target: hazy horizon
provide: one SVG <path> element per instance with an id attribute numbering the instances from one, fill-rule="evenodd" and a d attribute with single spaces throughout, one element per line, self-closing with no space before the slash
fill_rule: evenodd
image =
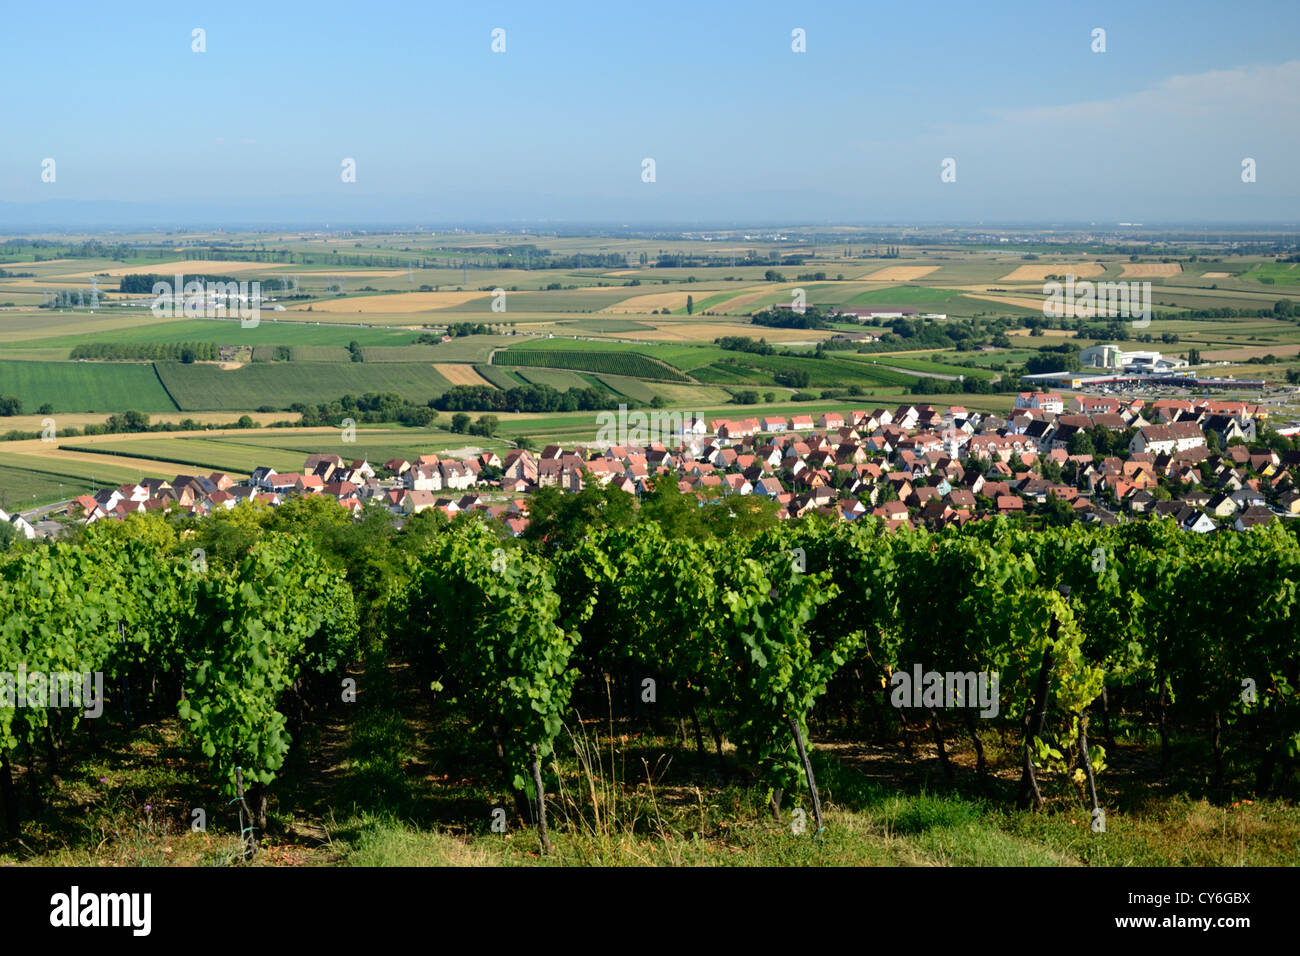
<path id="1" fill-rule="evenodd" d="M 1016 2 L 992 10 L 942 2 L 917 12 L 834 2 L 804 8 L 763 1 L 732 11 L 670 1 L 642 11 L 581 2 L 558 8 L 505 3 L 471 11 L 398 4 L 375 17 L 348 4 L 221 5 L 192 11 L 146 2 L 128 18 L 111 9 L 79 3 L 58 18 L 30 6 L 9 10 L 0 51 L 18 82 L 6 102 L 8 134 L 0 144 L 0 228 L 166 223 L 559 222 L 620 223 L 1078 222 L 1278 223 L 1300 221 L 1300 63 L 1289 40 L 1300 32 L 1300 6 L 1269 0 L 1230 8 L 1198 1 L 1131 8 L 1111 2 L 1074 10 Z M 946 159 L 955 160 L 955 181 L 940 181 Z M 1256 163 L 1254 182 L 1241 181 L 1246 158 Z M 1105 30 L 1105 52 L 1094 52 L 1097 28 Z M 653 182 L 643 181 L 644 160 L 654 159 Z M 795 29 L 803 31 L 804 52 L 793 51 Z M 343 182 L 348 160 L 355 162 L 355 181 Z"/>

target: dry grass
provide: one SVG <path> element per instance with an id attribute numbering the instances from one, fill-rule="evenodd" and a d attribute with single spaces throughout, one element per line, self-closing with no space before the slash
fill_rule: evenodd
<path id="1" fill-rule="evenodd" d="M 1130 263 L 1124 265 L 1121 277 L 1147 278 L 1154 277 L 1167 277 L 1180 274 L 1182 270 L 1181 263 Z"/>
<path id="2" fill-rule="evenodd" d="M 454 307 L 475 299 L 485 298 L 490 294 L 474 290 L 459 292 L 414 292 L 377 296 L 367 296 L 319 301 L 310 304 L 312 312 L 375 314 L 373 313 L 406 314 Z M 292 306 L 289 311 L 304 312 L 308 305 Z"/>
<path id="3" fill-rule="evenodd" d="M 471 365 L 454 363 L 439 364 L 435 363 L 433 367 L 453 385 L 482 386 L 491 386 L 491 383 L 478 374 Z"/>
<path id="4" fill-rule="evenodd" d="M 1229 278 L 1233 274 L 1225 272 L 1206 272 L 1202 274 L 1202 278 L 1210 279 Z"/>
<path id="5" fill-rule="evenodd" d="M 1001 281 L 1045 281 L 1048 275 L 1067 275 L 1072 274 L 1077 278 L 1086 278 L 1104 273 L 1105 268 L 1102 264 L 1094 262 L 1082 263 L 1057 263 L 1045 264 L 1039 263 L 1019 266 L 1010 273 L 1002 277 Z"/>
<path id="6" fill-rule="evenodd" d="M 171 262 L 149 263 L 92 272 L 70 273 L 65 277 L 72 278 L 88 278 L 94 275 L 117 277 L 132 274 L 146 274 L 173 275 L 177 273 L 188 274 L 206 274 L 210 275 L 254 271 L 263 271 L 288 268 L 287 264 L 281 264 L 224 260 L 183 260 Z"/>
<path id="7" fill-rule="evenodd" d="M 676 309 L 685 308 L 688 297 L 694 294 L 683 291 L 671 291 L 633 296 L 599 310 L 599 312 L 609 314 L 622 314 L 631 313 L 644 314 L 663 308 Z"/>
<path id="8" fill-rule="evenodd" d="M 910 281 L 922 278 L 938 270 L 939 266 L 889 266 L 876 271 L 860 276 L 860 279 L 876 281 Z"/>
<path id="9" fill-rule="evenodd" d="M 1270 354 L 1281 356 L 1295 355 L 1300 354 L 1300 344 L 1258 346 L 1210 350 L 1201 352 L 1203 360 L 1212 361 L 1243 361 L 1250 358 L 1261 357 Z"/>

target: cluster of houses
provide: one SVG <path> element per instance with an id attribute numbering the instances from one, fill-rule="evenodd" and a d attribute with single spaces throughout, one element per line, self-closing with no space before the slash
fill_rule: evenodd
<path id="1" fill-rule="evenodd" d="M 1251 452 L 1247 446 L 1268 409 L 1235 401 L 1122 400 L 1111 397 L 1024 392 L 1007 417 L 924 405 L 738 419 L 689 417 L 670 445 L 655 443 L 494 452 L 463 459 L 424 455 L 412 460 L 393 458 L 379 465 L 328 454 L 310 454 L 301 471 L 284 474 L 262 466 L 241 482 L 226 474 L 178 475 L 174 480 L 146 479 L 75 499 L 70 510 L 85 521 L 122 517 L 133 512 L 172 511 L 203 515 L 248 500 L 275 506 L 294 496 L 322 495 L 355 512 L 373 500 L 399 518 L 435 508 L 450 516 L 469 510 L 488 512 L 518 536 L 528 525 L 528 493 L 550 486 L 577 493 L 591 481 L 611 485 L 633 495 L 645 495 L 660 476 L 672 476 L 681 492 L 698 496 L 755 495 L 775 501 L 781 519 L 816 513 L 847 521 L 873 514 L 890 528 L 956 525 L 990 516 L 1026 513 L 1054 498 L 1066 502 L 1080 520 L 1110 523 L 1141 515 L 1171 515 L 1188 530 L 1204 532 L 1228 526 L 1240 529 L 1280 517 L 1300 515 L 1300 453 Z M 1073 435 L 1098 428 L 1131 437 L 1126 458 L 1073 453 Z M 1213 433 L 1222 452 L 1212 453 L 1206 439 Z"/>

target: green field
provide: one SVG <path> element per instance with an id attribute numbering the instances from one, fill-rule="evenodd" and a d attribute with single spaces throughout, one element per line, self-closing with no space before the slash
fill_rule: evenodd
<path id="1" fill-rule="evenodd" d="M 305 434 L 288 428 L 230 436 L 210 437 L 147 437 L 80 445 L 73 439 L 59 446 L 69 450 L 116 456 L 151 458 L 160 462 L 164 473 L 170 464 L 177 473 L 196 469 L 203 471 L 217 470 L 246 475 L 258 466 L 269 466 L 284 474 L 300 471 L 308 454 L 337 454 L 349 461 L 364 457 L 376 466 L 393 457 L 413 458 L 420 455 L 470 447 L 499 450 L 510 446 L 498 440 L 452 433 L 442 429 L 405 429 L 398 426 L 358 426 L 354 442 L 344 442 L 341 430 Z"/>
<path id="2" fill-rule="evenodd" d="M 231 345 L 272 346 L 334 345 L 346 347 L 350 341 L 356 340 L 363 346 L 400 346 L 414 341 L 419 333 L 409 330 L 333 326 L 297 321 L 273 321 L 265 318 L 254 328 L 242 328 L 238 321 L 216 319 L 159 321 L 144 312 L 140 322 L 118 328 L 105 327 L 104 320 L 95 323 L 96 316 L 84 316 L 78 334 L 48 334 L 52 332 L 70 332 L 64 325 L 50 326 L 44 322 L 50 316 L 38 315 L 26 320 L 0 315 L 0 329 L 27 330 L 30 340 L 6 344 L 6 348 L 25 349 L 36 347 L 70 349 L 77 345 L 93 342 L 118 343 L 181 343 L 198 342 Z"/>
<path id="3" fill-rule="evenodd" d="M 887 366 L 892 368 L 954 376 L 964 376 L 982 379 L 991 379 L 996 373 L 984 368 L 969 368 L 921 358 L 912 355 L 904 356 L 897 356 L 886 353 L 843 353 L 844 357 L 853 361 L 861 361 L 871 365 Z M 950 353 L 939 354 L 957 355 L 961 353 Z"/>
<path id="4" fill-rule="evenodd" d="M 430 363 L 447 361 L 440 350 L 442 346 L 413 344 L 404 346 L 362 347 L 363 361 L 367 363 Z"/>
<path id="5" fill-rule="evenodd" d="M 291 361 L 298 362 L 338 363 L 351 362 L 351 354 L 347 348 L 342 346 L 318 345 L 296 345 L 291 347 Z"/>
<path id="6" fill-rule="evenodd" d="M 694 374 L 702 381 L 718 384 L 743 384 L 766 385 L 776 384 L 774 376 L 777 372 L 798 370 L 807 371 L 809 377 L 808 386 L 815 388 L 841 387 L 847 385 L 910 385 L 916 378 L 905 373 L 868 365 L 849 359 L 833 359 L 797 358 L 775 355 L 767 356 L 736 352 L 729 352 L 729 359 L 695 370 Z"/>
<path id="7" fill-rule="evenodd" d="M 557 368 L 627 375 L 640 378 L 686 381 L 686 377 L 678 370 L 660 361 L 654 360 L 639 352 L 626 351 L 615 354 L 585 350 L 566 351 L 562 350 L 530 350 L 515 348 L 497 354 L 492 364 Z"/>
<path id="8" fill-rule="evenodd" d="M 566 391 L 571 388 L 584 389 L 590 387 L 591 383 L 575 372 L 544 368 L 529 368 L 517 370 L 519 377 L 532 384 L 549 386 L 560 391 Z"/>
<path id="9" fill-rule="evenodd" d="M 61 460 L 45 462 L 3 452 L 4 445 L 0 442 L 0 508 L 10 511 L 24 510 L 102 488 L 139 480 L 143 476 L 170 476 L 175 473 L 165 463 L 146 471 L 134 466 Z"/>
<path id="10" fill-rule="evenodd" d="M 655 386 L 639 379 L 624 376 L 608 375 L 600 375 L 599 379 L 611 390 L 636 402 L 651 402 L 657 394 Z"/>
<path id="11" fill-rule="evenodd" d="M 846 302 L 841 304 L 846 306 L 899 304 L 911 307 L 920 304 L 941 304 L 963 295 L 962 291 L 914 285 L 900 285 L 887 288 L 867 291 L 854 296 Z"/>
<path id="12" fill-rule="evenodd" d="M 495 386 L 502 389 L 509 389 L 525 384 L 523 379 L 515 372 L 505 367 L 489 365 L 475 365 L 474 370 L 482 377 Z"/>
<path id="13" fill-rule="evenodd" d="M 49 403 L 56 412 L 113 412 L 131 409 L 147 412 L 175 411 L 178 407 L 168 395 L 152 365 L 144 363 L 58 362 L 4 361 L 0 362 L 0 395 L 13 395 L 22 400 L 24 412 L 36 413 L 43 404 Z"/>
<path id="14" fill-rule="evenodd" d="M 181 410 L 247 410 L 268 406 L 280 409 L 295 403 L 319 403 L 335 400 L 349 394 L 359 396 L 371 392 L 393 392 L 413 402 L 423 403 L 442 394 L 450 385 L 433 367 L 415 364 L 317 363 L 290 362 L 269 364 L 253 363 L 239 369 L 225 370 L 213 365 L 157 363 L 157 374 Z M 137 407 L 128 403 L 119 407 Z"/>

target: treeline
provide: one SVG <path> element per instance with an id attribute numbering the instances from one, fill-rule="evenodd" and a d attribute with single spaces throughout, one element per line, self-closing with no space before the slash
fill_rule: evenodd
<path id="1" fill-rule="evenodd" d="M 958 380 L 949 380 L 934 378 L 920 378 L 909 387 L 912 394 L 995 394 L 996 390 L 990 380 L 971 376 L 967 376 Z"/>
<path id="2" fill-rule="evenodd" d="M 724 336 L 714 340 L 715 344 L 724 350 L 739 351 L 761 355 L 772 355 L 776 353 L 775 347 L 762 338 L 756 340 L 747 336 Z"/>
<path id="3" fill-rule="evenodd" d="M 154 283 L 165 282 L 170 288 L 175 282 L 175 275 L 143 274 L 128 274 L 121 277 L 119 291 L 123 293 L 142 294 L 153 294 Z M 241 281 L 228 276 L 208 274 L 183 274 L 185 284 L 193 281 L 200 281 L 205 284 L 214 283 L 237 283 Z M 178 297 L 184 295 L 184 289 L 172 289 L 172 294 Z"/>
<path id="4" fill-rule="evenodd" d="M 502 390 L 487 386 L 456 385 L 432 401 L 433 406 L 442 411 L 512 411 L 535 412 L 579 411 L 617 409 L 620 400 L 609 392 L 593 387 L 568 389 L 562 392 L 548 385 L 532 384 Z"/>
<path id="5" fill-rule="evenodd" d="M 109 416 L 104 423 L 88 423 L 81 427 L 58 428 L 55 434 L 59 438 L 66 438 L 96 435 L 142 432 L 163 432 L 196 431 L 236 428 L 249 429 L 261 427 L 252 417 L 246 414 L 231 422 L 200 422 L 187 417 L 177 422 L 153 422 L 148 414 L 131 409 Z M 46 436 L 42 431 L 23 431 L 15 429 L 0 435 L 0 441 L 34 440 Z M 52 406 L 42 406 L 41 414 L 52 413 Z M 274 427 L 289 427 L 291 422 L 277 422 Z"/>
<path id="6" fill-rule="evenodd" d="M 411 402 L 395 393 L 367 393 L 359 398 L 348 394 L 332 402 L 316 404 L 294 403 L 288 410 L 300 413 L 300 426 L 340 425 L 344 419 L 351 418 L 357 423 L 381 423 L 396 422 L 404 425 L 426 427 L 437 419 L 438 413 L 432 402 L 422 405 Z"/>
<path id="7" fill-rule="evenodd" d="M 830 323 L 817 306 L 809 305 L 802 314 L 789 307 L 771 308 L 751 315 L 752 324 L 768 327 L 792 329 L 820 329 L 832 327 Z"/>
<path id="8" fill-rule="evenodd" d="M 77 345 L 71 350 L 70 358 L 77 359 L 120 361 L 132 360 L 153 361 L 178 361 L 186 363 L 197 361 L 216 361 L 219 357 L 219 344 L 203 342 L 176 343 L 89 343 Z"/>
<path id="9" fill-rule="evenodd" d="M 462 322 L 449 325 L 445 334 L 453 338 L 465 336 L 492 334 L 493 330 L 489 325 L 483 323 Z M 429 344 L 436 345 L 442 343 L 442 335 L 435 333 L 421 333 L 416 340 L 416 344 Z"/>

